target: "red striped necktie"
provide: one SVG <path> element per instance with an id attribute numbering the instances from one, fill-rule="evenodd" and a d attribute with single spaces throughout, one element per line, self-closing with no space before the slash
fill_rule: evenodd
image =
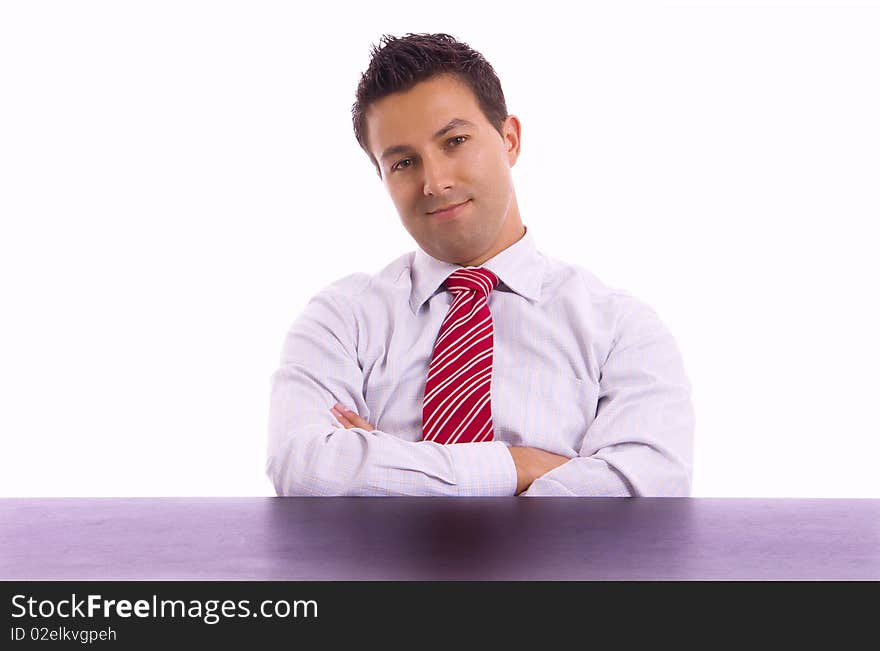
<path id="1" fill-rule="evenodd" d="M 451 274 L 443 284 L 456 296 L 441 326 L 427 377 L 423 407 L 423 439 L 443 444 L 489 441 L 493 439 L 490 390 L 493 360 L 493 324 L 487 301 L 489 292 L 498 286 L 499 278 L 489 270 L 479 267 L 460 269 Z"/>

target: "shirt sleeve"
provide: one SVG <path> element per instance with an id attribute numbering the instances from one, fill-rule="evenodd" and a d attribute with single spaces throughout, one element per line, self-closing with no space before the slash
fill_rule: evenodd
<path id="1" fill-rule="evenodd" d="M 634 299 L 635 306 L 622 321 L 618 335 L 602 368 L 596 417 L 587 430 L 579 455 L 535 480 L 521 496 L 570 495 L 575 496 L 690 496 L 692 476 L 693 438 L 695 419 L 691 396 L 691 385 L 686 375 L 678 346 L 665 325 L 648 305 Z"/>
<path id="2" fill-rule="evenodd" d="M 314 297 L 288 331 L 283 345 L 279 368 L 271 378 L 268 455 L 266 471 L 279 496 L 355 496 L 368 495 L 457 496 L 511 496 L 515 494 L 517 479 L 515 465 L 505 443 L 498 441 L 444 445 L 431 441 L 407 441 L 390 432 L 341 427 L 329 410 L 338 401 L 371 423 L 363 392 L 364 375 L 358 361 L 357 344 L 358 325 L 352 309 L 346 309 L 345 296 L 338 296 L 338 284 L 334 284 Z"/>

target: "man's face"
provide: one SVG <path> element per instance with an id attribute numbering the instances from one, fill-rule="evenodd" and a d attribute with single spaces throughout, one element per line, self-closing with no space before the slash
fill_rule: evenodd
<path id="1" fill-rule="evenodd" d="M 500 133 L 488 122 L 470 88 L 455 77 L 443 75 L 430 78 L 407 91 L 386 96 L 369 107 L 366 119 L 368 145 L 379 166 L 380 174 L 406 229 L 424 251 L 435 258 L 464 266 L 479 265 L 519 239 L 524 232 L 515 198 L 510 169 L 517 159 L 520 143 L 520 125 L 516 116 L 508 116 Z M 451 206 L 460 206 L 448 212 L 440 210 Z"/>

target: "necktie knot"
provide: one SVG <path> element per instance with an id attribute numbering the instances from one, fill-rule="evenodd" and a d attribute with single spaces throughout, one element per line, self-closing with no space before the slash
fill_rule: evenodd
<path id="1" fill-rule="evenodd" d="M 500 281 L 498 277 L 490 270 L 480 267 L 473 268 L 462 268 L 452 273 L 444 282 L 444 286 L 451 291 L 457 294 L 463 291 L 475 291 L 487 297 L 490 292 L 497 287 Z"/>

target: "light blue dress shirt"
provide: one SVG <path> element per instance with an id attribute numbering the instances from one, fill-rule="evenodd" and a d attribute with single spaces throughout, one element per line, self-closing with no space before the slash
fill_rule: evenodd
<path id="1" fill-rule="evenodd" d="M 279 495 L 514 496 L 518 477 L 508 446 L 531 446 L 571 458 L 538 479 L 520 496 L 688 496 L 691 487 L 694 417 L 690 386 L 679 350 L 670 332 L 652 308 L 626 292 L 604 286 L 589 270 L 544 255 L 536 249 L 531 229 L 522 238 L 482 265 L 501 279 L 488 301 L 494 324 L 493 372 L 491 386 L 494 441 L 445 445 L 422 440 L 422 402 L 433 346 L 454 296 L 440 285 L 459 266 L 434 259 L 420 249 L 405 254 L 374 275 L 356 273 L 340 279 L 316 294 L 293 324 L 284 340 L 279 367 L 271 379 L 267 473 Z M 343 428 L 328 410 L 338 401 L 373 425 L 377 429 Z"/>

